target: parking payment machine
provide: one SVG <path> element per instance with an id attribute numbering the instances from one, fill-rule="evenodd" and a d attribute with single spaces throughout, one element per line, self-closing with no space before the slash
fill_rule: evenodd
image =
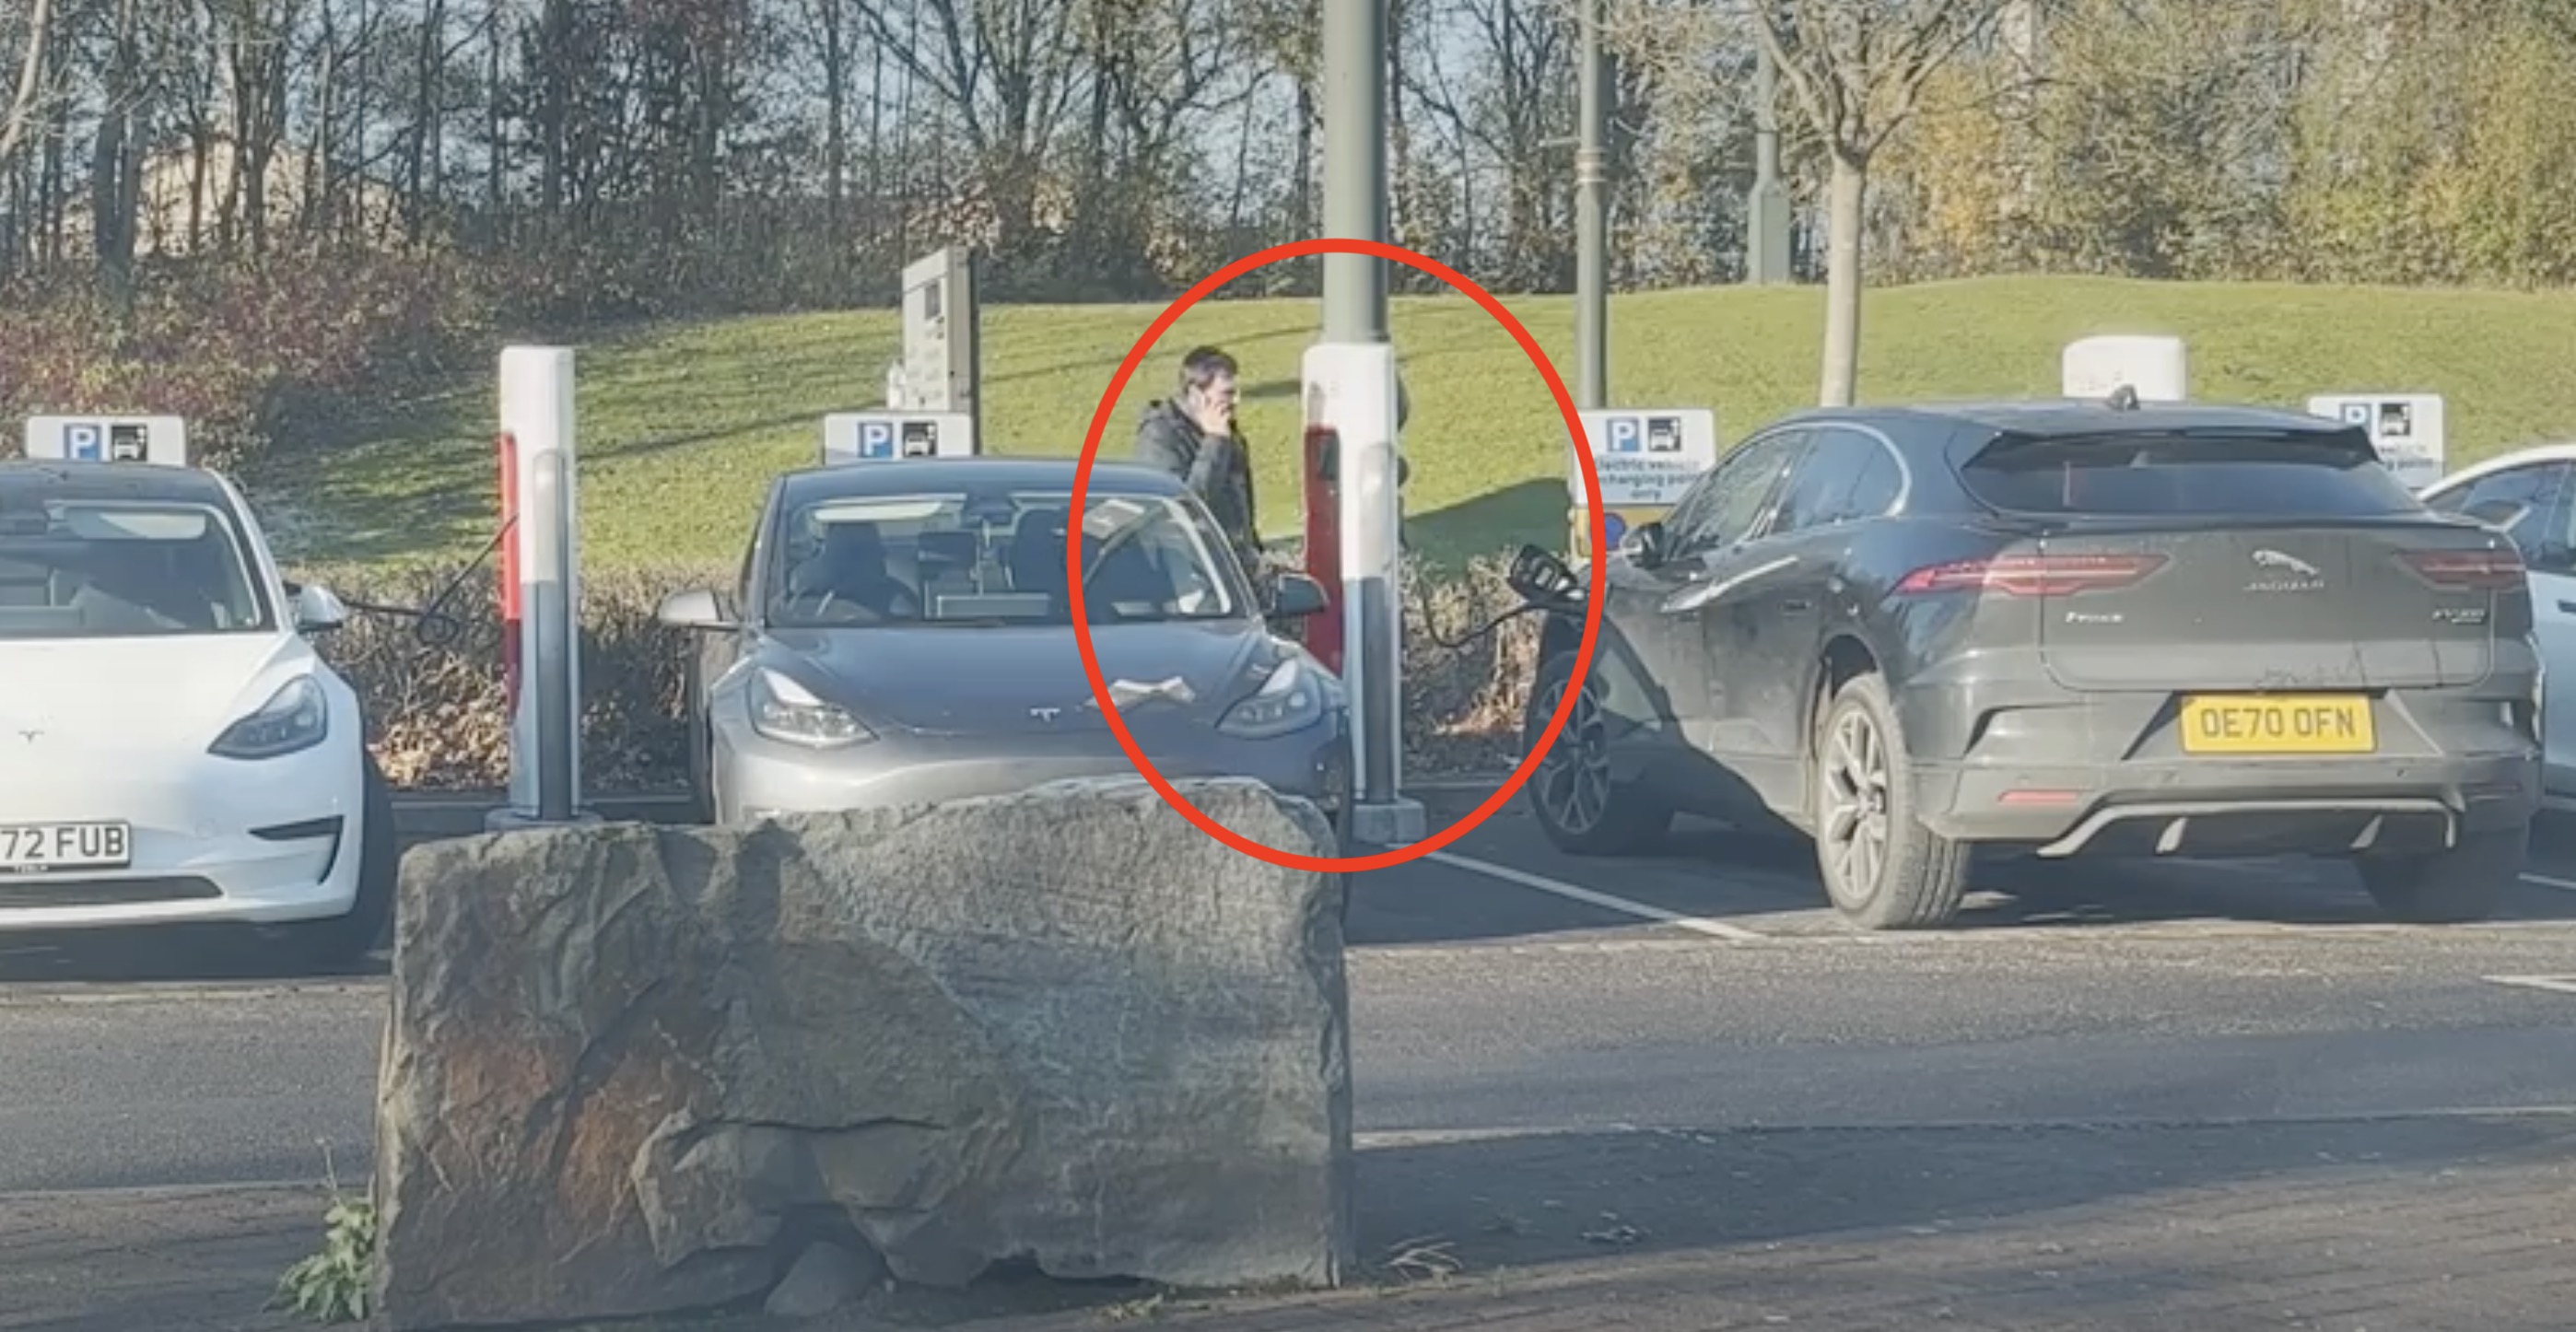
<path id="1" fill-rule="evenodd" d="M 30 460 L 60 461 L 133 462 L 169 466 L 189 467 L 185 422 L 181 417 L 161 415 L 99 415 L 30 416 L 25 422 L 24 452 Z"/>
<path id="2" fill-rule="evenodd" d="M 1585 439 L 1600 486 L 1606 539 L 1614 549 L 1630 528 L 1663 518 L 1687 488 L 1716 463 L 1718 456 L 1716 413 L 1703 408 L 1619 408 L 1582 412 Z M 1589 510 L 1580 461 L 1569 450 L 1567 484 L 1569 497 L 1570 549 L 1577 560 L 1590 558 Z"/>
<path id="3" fill-rule="evenodd" d="M 918 458 L 975 456 L 979 451 L 972 418 L 965 413 L 892 410 L 830 414 L 823 421 L 821 464 L 828 466 Z"/>

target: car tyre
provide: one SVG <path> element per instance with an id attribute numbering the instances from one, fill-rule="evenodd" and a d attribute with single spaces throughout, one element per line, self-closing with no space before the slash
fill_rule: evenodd
<path id="1" fill-rule="evenodd" d="M 274 927 L 282 955 L 298 968 L 343 970 L 371 953 L 383 939 L 394 912 L 399 876 L 399 844 L 390 789 L 372 755 L 365 757 L 356 893 L 348 911 L 339 916 Z"/>
<path id="2" fill-rule="evenodd" d="M 691 820 L 703 826 L 715 823 L 715 803 L 711 788 L 712 746 L 711 721 L 702 710 L 701 697 L 702 669 L 699 661 L 694 656 L 684 664 L 683 709 L 688 728 L 688 779 Z"/>
<path id="3" fill-rule="evenodd" d="M 1849 921 L 1869 930 L 1917 929 L 1945 925 L 1955 917 L 1965 893 L 1970 845 L 1938 836 L 1915 816 L 1912 766 L 1901 726 L 1881 676 L 1865 672 L 1844 683 L 1836 692 L 1816 730 L 1809 763 L 1814 834 L 1819 870 L 1833 906 Z"/>
<path id="4" fill-rule="evenodd" d="M 2422 855 L 2362 857 L 2355 862 L 2364 887 L 2389 919 L 2406 924 L 2461 924 L 2486 920 L 2494 914 L 2526 865 L 2531 827 L 2523 822 L 2510 829 L 2470 833 L 2451 849 Z"/>
<path id="5" fill-rule="evenodd" d="M 1546 838 L 1561 851 L 1584 856 L 1634 855 L 1652 850 L 1670 828 L 1674 810 L 1645 793 L 1614 780 L 1608 759 L 1609 719 L 1598 684 L 1588 677 L 1580 683 L 1581 692 L 1558 735 L 1525 786 L 1525 796 Z M 1523 741 L 1533 748 L 1574 680 L 1576 652 L 1558 652 L 1543 664 L 1525 712 Z"/>

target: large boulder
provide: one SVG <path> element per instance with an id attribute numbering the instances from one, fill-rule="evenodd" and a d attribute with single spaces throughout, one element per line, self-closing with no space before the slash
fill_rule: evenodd
<path id="1" fill-rule="evenodd" d="M 1127 1276 L 1185 1286 L 1339 1283 L 1350 1257 L 1351 1128 L 1339 876 L 1279 868 L 1236 852 L 1190 824 L 1141 781 L 1118 779 L 895 812 L 796 817 L 744 830 L 614 825 L 493 834 L 420 846 L 405 856 L 378 1130 L 382 1308 L 395 1329 L 627 1316 L 755 1299 L 820 1242 L 863 1251 L 901 1281 L 963 1285 L 996 1261 L 1027 1258 L 1055 1277 Z M 1205 814 L 1256 844 L 1332 856 L 1331 831 L 1313 807 L 1246 780 L 1174 783 Z"/>

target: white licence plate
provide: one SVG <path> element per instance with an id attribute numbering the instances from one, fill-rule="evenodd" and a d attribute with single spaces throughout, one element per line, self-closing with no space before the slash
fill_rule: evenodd
<path id="1" fill-rule="evenodd" d="M 131 864 L 131 837 L 129 825 L 121 822 L 81 822 L 23 825 L 0 825 L 0 874 L 34 874 L 72 870 L 120 869 Z"/>

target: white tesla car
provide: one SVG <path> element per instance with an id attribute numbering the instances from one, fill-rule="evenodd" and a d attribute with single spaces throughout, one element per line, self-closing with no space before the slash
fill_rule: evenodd
<path id="1" fill-rule="evenodd" d="M 371 950 L 391 913 L 398 860 L 388 790 L 365 747 L 357 696 L 321 659 L 305 636 L 338 627 L 346 611 L 326 589 L 286 584 L 242 495 L 219 474 L 192 468 L 132 463 L 0 461 L 0 934 L 191 924 L 254 926 L 299 962 L 336 966 Z"/>

